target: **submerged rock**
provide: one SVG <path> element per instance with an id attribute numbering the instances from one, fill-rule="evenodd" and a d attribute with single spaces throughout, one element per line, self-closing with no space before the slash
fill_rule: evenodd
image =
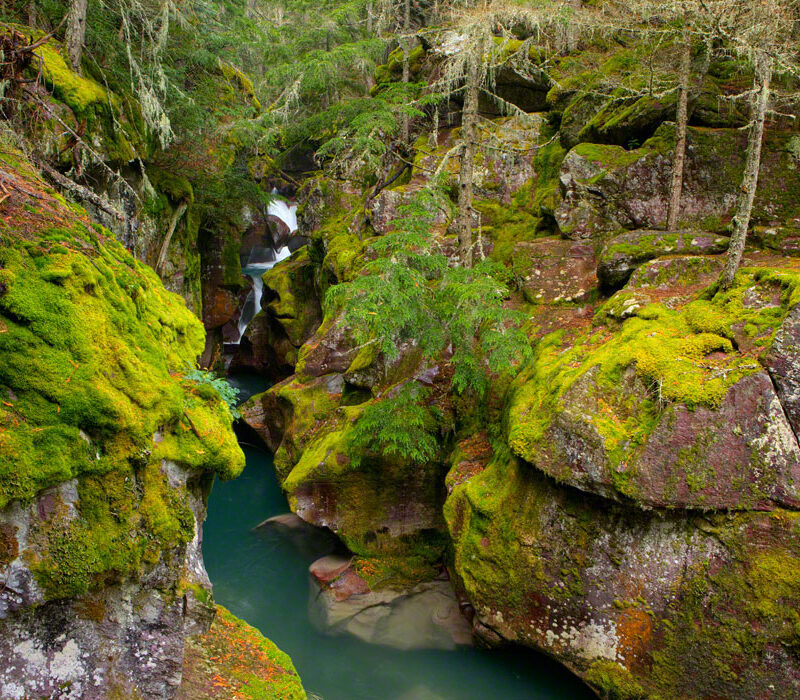
<path id="1" fill-rule="evenodd" d="M 338 557 L 326 557 L 313 563 L 310 568 L 312 579 L 311 586 L 310 617 L 315 627 L 327 634 L 349 634 L 369 643 L 390 646 L 400 649 L 451 649 L 458 645 L 472 644 L 470 625 L 460 613 L 458 602 L 449 580 L 437 580 L 420 583 L 407 590 L 381 589 L 374 592 L 352 566 L 352 558 Z"/>
<path id="2" fill-rule="evenodd" d="M 260 534 L 274 533 L 291 543 L 296 550 L 309 559 L 316 559 L 343 549 L 339 539 L 329 531 L 312 525 L 293 513 L 287 513 L 269 518 L 255 527 L 254 531 Z"/>

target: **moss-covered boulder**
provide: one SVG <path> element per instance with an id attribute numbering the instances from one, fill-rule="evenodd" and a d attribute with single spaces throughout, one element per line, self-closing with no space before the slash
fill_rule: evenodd
<path id="1" fill-rule="evenodd" d="M 678 77 L 676 69 L 680 62 L 680 45 L 668 40 L 656 47 L 645 42 L 629 41 L 623 46 L 600 37 L 583 42 L 577 51 L 553 61 L 549 68 L 556 82 L 547 96 L 547 107 L 560 124 L 559 137 L 566 149 L 583 142 L 613 144 L 628 147 L 640 144 L 650 137 L 663 122 L 674 120 L 676 114 Z M 697 77 L 707 59 L 699 49 L 692 57 L 692 70 L 695 80 L 690 96 L 689 111 L 691 125 L 718 128 L 743 126 L 749 120 L 742 107 L 734 103 L 724 104 L 725 95 L 747 91 L 752 81 L 746 65 L 723 57 L 713 57 L 702 80 Z"/>
<path id="2" fill-rule="evenodd" d="M 213 624 L 205 634 L 190 639 L 187 643 L 181 683 L 176 700 L 228 700 L 233 697 L 245 700 L 306 700 L 306 694 L 290 658 L 257 630 L 233 615 L 222 606 L 216 606 L 216 613 Z"/>
<path id="3" fill-rule="evenodd" d="M 512 269 L 520 281 L 522 290 L 526 300 L 531 303 L 570 302 L 578 302 L 587 298 L 597 289 L 598 283 L 595 271 L 596 264 L 594 251 L 591 245 L 549 237 L 534 241 L 518 243 L 514 248 Z"/>
<path id="4" fill-rule="evenodd" d="M 5 144 L 3 170 L 14 191 L 2 204 L 7 215 L 0 230 L 0 357 L 0 575 L 5 582 L 0 595 L 0 689 L 2 697 L 48 696 L 69 687 L 69 696 L 171 697 L 179 680 L 184 636 L 209 624 L 210 585 L 202 564 L 199 535 L 207 494 L 215 474 L 225 479 L 238 475 L 245 462 L 232 431 L 230 410 L 211 385 L 183 377 L 203 347 L 203 328 L 178 296 L 166 291 L 154 272 L 136 260 L 104 228 L 92 223 L 84 211 L 47 188 L 23 157 Z"/>
<path id="5" fill-rule="evenodd" d="M 629 151 L 620 147 L 583 143 L 568 152 L 561 169 L 560 181 L 563 198 L 554 215 L 562 235 L 572 239 L 592 238 L 601 240 L 622 229 L 663 228 L 666 220 L 675 126 L 665 124 L 639 148 Z M 680 207 L 680 227 L 719 233 L 724 232 L 733 215 L 740 185 L 746 147 L 746 134 L 733 130 L 691 128 L 688 137 L 686 172 Z M 753 225 L 783 225 L 799 217 L 798 202 L 793 193 L 800 189 L 800 171 L 789 146 L 793 135 L 786 133 L 768 133 L 765 138 L 758 188 L 753 213 Z"/>
<path id="6" fill-rule="evenodd" d="M 800 579 L 797 513 L 784 510 L 762 513 L 694 515 L 679 511 L 645 511 L 617 504 L 564 487 L 500 449 L 454 486 L 444 508 L 454 548 L 453 568 L 475 609 L 474 631 L 490 644 L 512 641 L 546 651 L 587 680 L 602 697 L 694 699 L 700 697 L 749 698 L 792 697 L 800 691 L 797 614 Z"/>
<path id="7" fill-rule="evenodd" d="M 341 374 L 331 373 L 314 378 L 295 375 L 246 403 L 243 410 L 245 419 L 275 451 L 275 465 L 279 480 L 288 497 L 292 510 L 308 522 L 330 528 L 357 554 L 376 557 L 420 556 L 432 561 L 440 556 L 444 545 L 440 505 L 443 501 L 443 464 L 437 461 L 421 465 L 405 460 L 377 455 L 363 456 L 351 443 L 352 424 L 362 413 L 365 402 L 371 399 L 371 394 L 347 386 Z"/>
<path id="8" fill-rule="evenodd" d="M 614 237 L 603 248 L 598 258 L 597 273 L 599 280 L 608 287 L 617 288 L 624 285 L 637 267 L 648 260 L 666 255 L 706 255 L 722 253 L 727 249 L 729 241 L 726 237 L 708 233 L 693 231 L 668 232 L 645 230 L 637 230 L 624 233 Z"/>
<path id="9" fill-rule="evenodd" d="M 264 289 L 262 303 L 268 316 L 280 326 L 294 348 L 298 348 L 310 338 L 322 321 L 320 302 L 316 288 L 316 267 L 310 259 L 308 251 L 304 246 L 289 257 L 263 274 Z"/>
<path id="10" fill-rule="evenodd" d="M 552 334 L 538 343 L 533 362 L 517 379 L 510 393 L 507 419 L 509 443 L 514 453 L 560 481 L 610 498 L 629 499 L 651 506 L 742 509 L 770 508 L 777 504 L 794 507 L 800 503 L 800 448 L 772 382 L 758 355 L 773 343 L 774 332 L 798 302 L 798 277 L 795 270 L 762 270 L 743 271 L 734 290 L 670 309 L 657 302 L 641 306 L 625 291 L 612 298 L 598 314 L 599 325 L 586 331 Z"/>

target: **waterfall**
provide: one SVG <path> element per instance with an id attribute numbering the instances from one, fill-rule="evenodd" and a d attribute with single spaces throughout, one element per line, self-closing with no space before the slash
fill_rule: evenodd
<path id="1" fill-rule="evenodd" d="M 238 326 L 239 337 L 235 344 L 239 344 L 248 326 L 257 313 L 261 310 L 261 301 L 263 293 L 263 274 L 279 262 L 289 257 L 292 252 L 285 246 L 278 250 L 270 249 L 255 249 L 251 252 L 246 265 L 242 270 L 243 274 L 251 278 L 253 286 L 243 306 Z M 291 234 L 297 230 L 296 204 L 276 199 L 269 204 L 267 213 L 278 218 L 286 224 Z"/>

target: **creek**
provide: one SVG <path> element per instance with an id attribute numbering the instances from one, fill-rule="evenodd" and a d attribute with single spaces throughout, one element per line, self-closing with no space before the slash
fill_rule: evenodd
<path id="1" fill-rule="evenodd" d="M 347 636 L 326 636 L 315 629 L 309 618 L 310 577 L 307 568 L 317 555 L 300 547 L 278 529 L 253 528 L 268 518 L 288 512 L 288 504 L 275 476 L 271 454 L 249 442 L 249 436 L 241 442 L 248 463 L 241 477 L 231 482 L 215 482 L 209 501 L 208 515 L 203 534 L 203 553 L 216 601 L 261 631 L 291 656 L 308 693 L 324 700 L 580 700 L 594 697 L 579 680 L 553 661 L 525 649 L 485 651 L 470 647 L 459 647 L 454 650 L 425 650 L 403 651 L 391 647 L 372 645 Z M 241 399 L 267 388 L 262 377 L 240 376 L 231 380 L 242 391 Z"/>

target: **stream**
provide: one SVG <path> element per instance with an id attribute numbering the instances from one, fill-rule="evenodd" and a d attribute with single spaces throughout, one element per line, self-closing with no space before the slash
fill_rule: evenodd
<path id="1" fill-rule="evenodd" d="M 257 628 L 291 656 L 307 692 L 325 700 L 535 700 L 581 700 L 593 697 L 583 684 L 556 663 L 543 656 L 524 649 L 490 652 L 462 646 L 453 651 L 431 650 L 402 651 L 394 648 L 367 644 L 351 637 L 321 635 L 311 624 L 308 616 L 310 579 L 307 568 L 316 555 L 305 554 L 275 529 L 252 529 L 264 520 L 288 511 L 287 501 L 277 482 L 270 453 L 247 442 L 242 442 L 247 467 L 237 480 L 214 483 L 203 533 L 203 553 L 216 601 Z M 241 389 L 241 399 L 267 388 L 264 378 L 252 376 L 231 377 L 231 383 Z"/>

